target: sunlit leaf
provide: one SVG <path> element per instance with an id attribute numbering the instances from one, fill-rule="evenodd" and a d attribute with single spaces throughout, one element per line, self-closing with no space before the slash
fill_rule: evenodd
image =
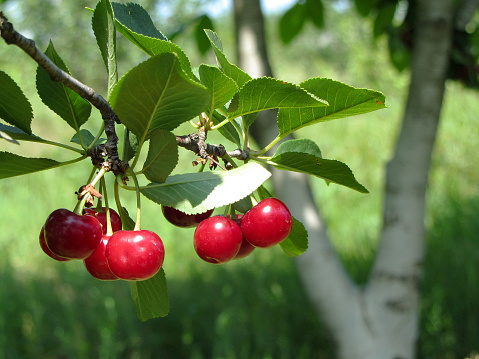
<path id="1" fill-rule="evenodd" d="M 204 86 L 192 80 L 184 74 L 175 55 L 171 53 L 165 53 L 151 58 L 138 65 L 121 78 L 111 95 L 110 103 L 124 125 L 139 138 L 141 142 L 149 138 L 152 131 L 158 128 L 172 130 L 182 123 L 189 120 L 205 111 L 210 101 L 210 93 Z"/>
<path id="2" fill-rule="evenodd" d="M 251 76 L 239 68 L 235 65 L 229 62 L 223 52 L 223 49 L 221 41 L 218 35 L 214 32 L 210 30 L 204 30 L 209 39 L 213 47 L 218 63 L 225 74 L 233 79 L 237 83 L 238 87 L 242 87 L 245 83 L 251 80 Z"/>
<path id="3" fill-rule="evenodd" d="M 385 108 L 385 96 L 381 92 L 365 89 L 358 89 L 334 80 L 323 78 L 314 78 L 301 83 L 300 86 L 310 93 L 317 97 L 325 100 L 329 103 L 329 107 L 308 107 L 280 109 L 277 120 L 280 134 L 285 135 L 304 127 L 317 123 L 366 113 Z"/>
<path id="4" fill-rule="evenodd" d="M 294 84 L 267 77 L 264 77 L 251 80 L 244 85 L 235 96 L 228 110 L 228 117 L 233 118 L 264 110 L 279 108 L 287 108 L 285 109 L 295 108 L 299 109 L 305 107 L 323 107 L 328 106 L 328 103 L 320 98 L 316 97 L 309 93 L 304 89 Z M 249 126 L 254 118 L 249 119 L 247 116 L 244 120 L 247 121 L 246 125 Z"/>
<path id="5" fill-rule="evenodd" d="M 167 178 L 166 182 L 162 184 L 152 183 L 145 187 L 141 187 L 141 193 L 151 200 L 157 203 L 176 208 L 185 213 L 190 214 L 202 213 L 214 208 L 221 207 L 228 204 L 233 203 L 249 195 L 271 176 L 271 173 L 262 166 L 253 161 L 238 168 L 229 171 L 217 172 L 204 172 L 174 175 Z"/>

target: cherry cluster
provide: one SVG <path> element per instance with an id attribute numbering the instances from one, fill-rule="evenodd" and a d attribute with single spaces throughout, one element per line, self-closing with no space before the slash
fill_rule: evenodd
<path id="1" fill-rule="evenodd" d="M 113 234 L 107 236 L 107 213 L 104 207 L 100 211 L 89 208 L 85 209 L 83 216 L 66 209 L 57 209 L 49 215 L 40 233 L 39 239 L 41 247 L 46 254 L 58 261 L 69 261 L 73 259 L 83 260 L 86 268 L 93 277 L 102 280 L 115 280 L 120 279 L 132 281 L 144 280 L 153 277 L 160 269 L 163 263 L 165 253 L 163 243 L 159 236 L 150 230 L 136 230 L 132 231 L 122 230 L 122 223 L 120 217 L 116 211 L 109 209 L 110 222 Z"/>
<path id="2" fill-rule="evenodd" d="M 251 254 L 256 247 L 263 248 L 272 247 L 287 238 L 292 228 L 293 220 L 290 212 L 286 205 L 278 199 L 270 197 L 263 200 L 243 215 L 228 216 L 218 215 L 211 217 L 213 210 L 194 215 L 189 215 L 171 207 L 162 206 L 162 211 L 166 219 L 171 223 L 177 226 L 187 228 L 196 226 L 194 237 L 194 247 L 198 256 L 206 262 L 220 264 L 235 259 L 243 258 Z"/>

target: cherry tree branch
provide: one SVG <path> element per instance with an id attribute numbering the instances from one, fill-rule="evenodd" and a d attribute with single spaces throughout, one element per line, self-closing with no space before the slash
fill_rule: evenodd
<path id="1" fill-rule="evenodd" d="M 16 45 L 26 53 L 44 69 L 49 75 L 52 81 L 59 82 L 70 88 L 90 103 L 100 111 L 103 120 L 105 124 L 105 133 L 108 141 L 99 148 L 95 147 L 86 152 L 92 158 L 92 162 L 97 166 L 106 165 L 103 163 L 99 164 L 100 158 L 107 156 L 108 160 L 107 167 L 116 174 L 123 173 L 127 170 L 128 166 L 126 162 L 120 160 L 117 147 L 118 139 L 115 129 L 115 123 L 120 123 L 119 118 L 105 99 L 91 88 L 73 77 L 58 67 L 40 50 L 36 46 L 34 41 L 25 37 L 17 32 L 2 12 L 0 12 L 0 35 L 8 45 Z"/>

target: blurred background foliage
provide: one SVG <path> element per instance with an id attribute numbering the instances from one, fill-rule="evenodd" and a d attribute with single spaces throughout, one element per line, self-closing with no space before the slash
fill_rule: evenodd
<path id="1" fill-rule="evenodd" d="M 334 346 L 325 328 L 317 319 L 298 278 L 293 259 L 286 257 L 279 248 L 257 250 L 247 259 L 220 266 L 208 264 L 197 258 L 192 245 L 193 230 L 176 229 L 165 221 L 158 206 L 144 198 L 142 226 L 158 233 L 165 242 L 167 253 L 164 266 L 168 281 L 171 310 L 169 317 L 142 323 L 136 318 L 127 283 L 121 282 L 103 283 L 89 276 L 81 262 L 57 263 L 42 253 L 38 244 L 39 231 L 49 213 L 60 207 L 71 208 L 75 205 L 74 193 L 87 179 L 91 166 L 86 161 L 73 166 L 0 181 L 0 358 L 330 358 L 334 356 Z M 365 282 L 374 253 L 381 217 L 384 168 L 392 152 L 407 93 L 408 70 L 399 73 L 390 62 L 387 39 L 373 36 L 374 23 L 359 15 L 348 1 L 325 2 L 324 28 L 319 32 L 312 21 L 305 23 L 300 34 L 286 46 L 280 41 L 279 20 L 282 12 L 266 13 L 269 55 L 276 78 L 297 83 L 311 77 L 328 77 L 353 85 L 382 91 L 386 94 L 388 109 L 354 118 L 329 122 L 299 132 L 318 143 L 325 157 L 345 161 L 370 192 L 368 196 L 312 178 L 315 198 L 326 219 L 331 237 L 347 269 L 358 283 Z M 449 81 L 433 162 L 428 192 L 427 221 L 428 245 L 424 277 L 419 358 L 464 358 L 479 350 L 479 219 L 479 169 L 473 163 L 479 138 L 477 130 L 478 92 Z M 7 0 L 1 8 L 19 31 L 35 40 L 40 49 L 45 49 L 51 39 L 73 74 L 102 94 L 106 94 L 107 76 L 91 30 L 91 14 L 85 7 L 95 8 L 95 1 L 29 0 Z M 196 45 L 195 26 L 209 13 L 224 45 L 225 53 L 234 63 L 235 53 L 232 12 L 218 10 L 220 2 L 205 0 L 148 0 L 140 2 L 150 13 L 157 27 L 185 49 L 194 67 L 203 62 L 215 64 L 212 52 L 200 53 Z M 35 64 L 18 49 L 0 44 L 0 69 L 14 78 L 31 100 L 34 110 L 33 132 L 39 136 L 68 142 L 72 134 L 67 126 L 42 104 L 35 92 Z M 20 147 L 1 141 L 0 149 L 28 156 L 67 159 L 66 155 L 52 147 L 22 143 Z M 120 76 L 147 56 L 118 36 L 119 70 Z M 100 116 L 95 113 L 87 126 L 96 132 L 100 123 Z M 188 168 L 193 155 L 181 151 L 182 168 Z M 133 195 L 124 201 L 132 212 L 135 208 Z M 181 126 L 175 134 L 189 134 L 192 128 Z"/>

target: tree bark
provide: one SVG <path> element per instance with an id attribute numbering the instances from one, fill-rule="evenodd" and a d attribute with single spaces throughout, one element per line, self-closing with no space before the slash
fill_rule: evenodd
<path id="1" fill-rule="evenodd" d="M 286 203 L 297 218 L 304 223 L 309 233 L 309 250 L 297 259 L 297 267 L 308 294 L 321 319 L 329 326 L 337 344 L 338 356 L 343 359 L 410 359 L 415 357 L 418 334 L 420 287 L 424 254 L 424 213 L 429 167 L 441 109 L 450 50 L 453 18 L 452 0 L 421 0 L 416 2 L 417 10 L 415 41 L 412 60 L 410 89 L 402 126 L 393 158 L 387 166 L 383 223 L 379 247 L 368 284 L 363 288 L 357 287 L 347 275 L 327 236 L 325 225 L 314 202 L 307 179 L 304 175 L 282 171 L 274 171 L 273 182 L 276 195 Z M 235 0 L 235 21 L 239 61 L 239 67 L 257 77 L 271 74 L 266 54 L 262 16 L 253 16 L 249 11 L 260 11 L 259 0 Z M 273 117 L 256 137 L 259 144 L 265 144 L 276 128 Z"/>

